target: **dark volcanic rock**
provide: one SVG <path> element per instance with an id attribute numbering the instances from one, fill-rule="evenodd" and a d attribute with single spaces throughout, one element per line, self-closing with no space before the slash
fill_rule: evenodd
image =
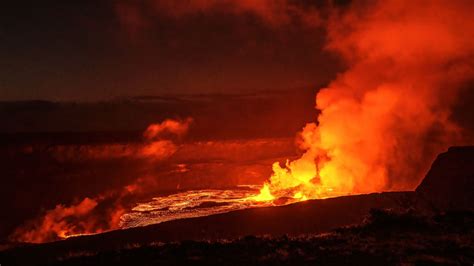
<path id="1" fill-rule="evenodd" d="M 446 152 L 441 154 L 437 157 L 423 181 L 416 190 L 417 194 L 431 203 L 434 208 L 440 210 L 453 210 L 474 209 L 474 146 L 468 146 L 464 147 L 452 147 Z"/>

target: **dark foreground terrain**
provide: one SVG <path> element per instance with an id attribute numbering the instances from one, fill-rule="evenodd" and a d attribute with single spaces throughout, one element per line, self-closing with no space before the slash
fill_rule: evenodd
<path id="1" fill-rule="evenodd" d="M 137 262 L 145 264 L 154 263 L 185 264 L 189 263 L 216 264 L 226 263 L 241 264 L 306 264 L 310 263 L 333 264 L 393 264 L 406 263 L 425 264 L 438 263 L 469 264 L 474 261 L 474 213 L 448 213 L 434 216 L 430 218 L 424 217 L 417 217 L 410 213 L 396 214 L 380 210 L 373 210 L 366 223 L 359 226 L 344 228 L 322 235 L 272 238 L 268 237 L 247 237 L 232 241 L 202 242 L 187 241 L 179 243 L 165 244 L 158 243 L 147 246 L 80 256 L 76 258 L 72 257 L 57 262 L 69 265 L 92 265 L 99 264 L 105 261 L 120 265 L 130 265 Z"/>
<path id="2" fill-rule="evenodd" d="M 327 265 L 374 265 L 413 264 L 420 265 L 443 264 L 461 264 L 470 265 L 474 260 L 474 212 L 448 212 L 431 216 L 416 215 L 413 210 L 401 213 L 388 210 L 373 209 L 361 225 L 340 228 L 324 234 L 314 235 L 304 235 L 296 237 L 286 236 L 277 237 L 265 236 L 258 237 L 249 236 L 233 240 L 205 241 L 187 241 L 167 243 L 156 242 L 145 245 L 131 244 L 119 249 L 99 252 L 90 250 L 86 247 L 82 250 L 60 254 L 45 260 L 36 260 L 27 256 L 19 258 L 6 252 L 2 257 L 2 265 L 33 265 L 37 264 L 68 265 L 228 265 L 252 265 L 256 264 L 277 265 L 306 265 L 310 264 Z"/>
<path id="3" fill-rule="evenodd" d="M 250 209 L 203 217 L 179 220 L 138 228 L 114 231 L 98 235 L 77 237 L 62 241 L 37 245 L 21 245 L 3 251 L 0 255 L 0 264 L 5 265 L 40 265 L 53 264 L 76 265 L 98 265 L 219 264 L 272 264 L 352 264 L 356 265 L 407 264 L 474 264 L 474 147 L 456 147 L 438 156 L 424 180 L 414 192 L 397 192 L 350 196 L 323 200 L 313 200 L 285 206 Z"/>

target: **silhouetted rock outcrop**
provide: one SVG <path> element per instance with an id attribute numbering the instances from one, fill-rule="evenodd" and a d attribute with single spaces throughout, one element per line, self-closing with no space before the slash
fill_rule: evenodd
<path id="1" fill-rule="evenodd" d="M 474 146 L 466 146 L 464 147 L 452 147 L 446 152 L 439 155 L 433 163 L 428 173 L 416 190 L 417 194 L 429 202 L 436 210 L 457 210 L 474 209 Z"/>

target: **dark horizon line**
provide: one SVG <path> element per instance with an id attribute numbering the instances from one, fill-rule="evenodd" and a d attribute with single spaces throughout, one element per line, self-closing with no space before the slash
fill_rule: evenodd
<path id="1" fill-rule="evenodd" d="M 41 98 L 19 99 L 0 99 L 0 104 L 31 103 L 47 104 L 64 103 L 74 103 L 78 104 L 87 103 L 108 103 L 134 101 L 150 102 L 157 101 L 173 101 L 177 102 L 180 101 L 197 100 L 207 98 L 247 98 L 269 96 L 286 95 L 292 93 L 301 93 L 310 92 L 316 94 L 317 91 L 324 86 L 318 85 L 309 85 L 307 86 L 303 86 L 286 89 L 266 89 L 244 92 L 215 92 L 193 93 L 172 93 L 152 94 L 130 95 L 116 96 L 108 98 L 89 99 L 55 99 Z"/>

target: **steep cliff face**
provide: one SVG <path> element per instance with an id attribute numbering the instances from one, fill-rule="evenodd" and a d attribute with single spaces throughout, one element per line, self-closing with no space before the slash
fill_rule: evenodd
<path id="1" fill-rule="evenodd" d="M 474 146 L 465 146 L 463 147 L 452 147 L 446 152 L 439 155 L 433 163 L 431 168 L 422 182 L 416 189 L 417 194 L 430 202 L 434 208 L 446 210 L 459 210 L 474 209 Z"/>

